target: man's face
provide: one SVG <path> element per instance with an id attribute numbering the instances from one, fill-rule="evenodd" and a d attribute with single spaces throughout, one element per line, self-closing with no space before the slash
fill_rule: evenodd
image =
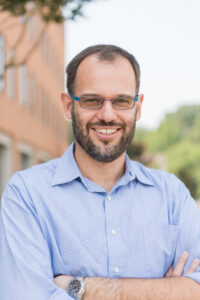
<path id="1" fill-rule="evenodd" d="M 134 135 L 136 119 L 138 119 L 136 107 L 128 110 L 114 110 L 110 101 L 105 101 L 103 106 L 101 109 L 94 111 L 87 110 L 80 107 L 78 102 L 74 100 L 71 111 L 72 122 L 75 139 L 84 151 L 97 161 L 106 162 L 111 162 L 117 158 L 125 152 Z M 122 94 L 134 97 L 136 94 L 136 86 L 135 75 L 132 67 L 128 60 L 122 57 L 117 57 L 115 61 L 108 61 L 100 60 L 94 55 L 92 55 L 83 60 L 83 61 L 79 66 L 77 71 L 74 95 L 79 96 L 87 94 L 94 94 L 102 96 L 106 99 L 108 99 Z"/>

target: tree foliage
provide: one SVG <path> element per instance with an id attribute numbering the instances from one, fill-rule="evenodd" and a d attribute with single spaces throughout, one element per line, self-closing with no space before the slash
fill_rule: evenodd
<path id="1" fill-rule="evenodd" d="M 158 153 L 166 157 L 167 165 L 167 170 L 172 173 L 173 173 L 183 181 L 189 189 L 193 197 L 200 200 L 200 105 L 192 105 L 190 106 L 183 106 L 173 113 L 167 114 L 165 118 L 161 123 L 158 129 L 153 131 L 139 130 L 139 134 L 136 135 L 134 143 L 142 142 L 145 146 L 146 152 L 150 155 L 154 156 Z"/>
<path id="2" fill-rule="evenodd" d="M 0 11 L 5 11 L 10 13 L 15 16 L 23 16 L 33 9 L 35 9 L 40 15 L 44 22 L 48 22 L 53 21 L 59 23 L 63 22 L 65 19 L 61 10 L 65 7 L 68 12 L 67 19 L 74 19 L 78 16 L 82 15 L 82 9 L 84 4 L 95 0 L 31 0 L 33 1 L 27 0 L 0 0 Z"/>
<path id="3" fill-rule="evenodd" d="M 168 171 L 173 173 L 177 175 L 186 185 L 189 189 L 193 197 L 200 198 L 200 143 L 193 142 L 193 141 L 186 138 L 166 149 L 166 155 L 168 163 Z"/>
<path id="4" fill-rule="evenodd" d="M 151 139 L 149 139 L 149 147 L 152 152 L 164 151 L 173 145 L 184 139 L 187 139 L 193 141 L 200 141 L 200 132 L 199 128 L 200 124 L 200 106 L 194 106 L 185 106 L 181 107 L 174 113 L 167 114 L 165 118 L 157 130 L 151 133 Z"/>

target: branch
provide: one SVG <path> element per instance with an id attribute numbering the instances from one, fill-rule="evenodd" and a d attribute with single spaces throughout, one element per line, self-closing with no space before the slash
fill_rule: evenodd
<path id="1" fill-rule="evenodd" d="M 14 26 L 15 25 L 19 22 L 19 17 L 14 16 L 10 14 L 8 14 L 6 20 L 10 21 L 10 24 L 7 25 L 5 22 L 6 21 L 0 22 L 0 30 L 3 34 L 3 31 L 9 29 L 9 28 Z M 36 8 L 34 8 L 26 12 L 24 16 L 25 16 L 25 23 L 27 23 L 30 18 L 34 15 L 35 15 L 37 11 Z M 1 25 L 3 25 L 6 27 L 1 28 Z"/>
<path id="2" fill-rule="evenodd" d="M 21 42 L 26 32 L 27 27 L 28 19 L 26 19 L 24 24 L 23 24 L 19 34 L 14 44 L 9 50 L 13 52 L 14 54 L 17 47 Z M 12 56 L 9 60 L 5 67 L 5 69 L 6 69 L 14 65 L 15 64 L 14 60 L 15 62 L 15 56 Z"/>
<path id="3" fill-rule="evenodd" d="M 26 32 L 27 27 L 28 19 L 26 19 L 24 24 L 23 24 L 20 32 L 16 41 L 11 49 L 12 50 L 14 50 L 15 51 L 17 47 L 22 40 Z"/>
<path id="4" fill-rule="evenodd" d="M 14 53 L 19 45 L 23 39 L 27 29 L 28 20 L 29 21 L 31 17 L 33 17 L 36 12 L 37 12 L 35 8 L 34 8 L 31 10 L 27 11 L 25 15 L 25 19 L 24 23 L 21 28 L 20 32 L 14 44 L 11 48 L 10 51 L 12 51 Z M 15 63 L 15 56 L 11 57 L 7 64 L 6 63 L 5 69 L 10 68 L 8 67 L 19 65 L 18 63 Z"/>
<path id="5" fill-rule="evenodd" d="M 11 14 L 7 13 L 3 18 L 1 17 L 0 27 L 2 24 L 5 24 L 7 20 L 10 20 Z"/>
<path id="6" fill-rule="evenodd" d="M 44 23 L 44 25 L 40 32 L 38 36 L 30 48 L 27 52 L 23 59 L 17 62 L 16 62 L 13 57 L 9 62 L 5 64 L 4 69 L 5 71 L 9 68 L 14 66 L 17 67 L 23 64 L 25 64 L 30 57 L 34 51 L 35 49 L 38 45 L 48 25 L 48 23 Z M 18 38 L 18 42 L 20 42 L 22 40 L 24 33 L 25 28 L 23 30 L 20 34 Z M 0 80 L 4 78 L 5 73 L 4 71 L 4 74 L 0 75 Z M 14 49 L 14 46 L 18 47 L 16 42 L 12 49 Z"/>
<path id="7" fill-rule="evenodd" d="M 25 56 L 21 61 L 16 64 L 18 65 L 25 64 L 32 54 L 35 49 L 38 45 L 48 25 L 48 23 L 44 23 L 44 25 L 37 38 L 34 42 L 30 49 L 27 52 Z"/>
<path id="8" fill-rule="evenodd" d="M 17 18 L 16 20 L 11 20 L 11 22 L 6 26 L 2 28 L 0 28 L 2 34 L 5 33 L 3 32 L 10 28 L 18 24 Z"/>

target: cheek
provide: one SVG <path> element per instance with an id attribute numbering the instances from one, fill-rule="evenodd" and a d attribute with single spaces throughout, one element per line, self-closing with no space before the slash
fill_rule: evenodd
<path id="1" fill-rule="evenodd" d="M 125 115 L 122 117 L 121 118 L 122 121 L 126 124 L 128 125 L 126 126 L 130 126 L 135 122 L 136 118 L 136 114 L 137 114 L 136 110 L 135 110 L 131 112 L 129 112 Z"/>
<path id="2" fill-rule="evenodd" d="M 82 127 L 78 129 L 82 129 L 85 130 L 87 126 L 88 123 L 94 122 L 94 117 L 95 119 L 94 113 L 90 111 L 78 109 L 76 109 L 75 108 L 74 113 L 76 120 L 78 120 L 79 126 Z"/>
<path id="3" fill-rule="evenodd" d="M 95 112 L 84 110 L 83 113 L 82 111 L 80 115 L 79 113 L 79 117 L 84 125 L 84 126 L 88 124 L 89 123 L 93 123 L 98 121 L 98 119 Z"/>

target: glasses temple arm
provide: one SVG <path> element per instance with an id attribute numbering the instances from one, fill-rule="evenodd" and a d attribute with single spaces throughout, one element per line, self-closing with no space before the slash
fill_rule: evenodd
<path id="1" fill-rule="evenodd" d="M 69 94 L 74 100 L 79 101 L 80 101 L 80 97 L 77 97 L 70 93 Z"/>

